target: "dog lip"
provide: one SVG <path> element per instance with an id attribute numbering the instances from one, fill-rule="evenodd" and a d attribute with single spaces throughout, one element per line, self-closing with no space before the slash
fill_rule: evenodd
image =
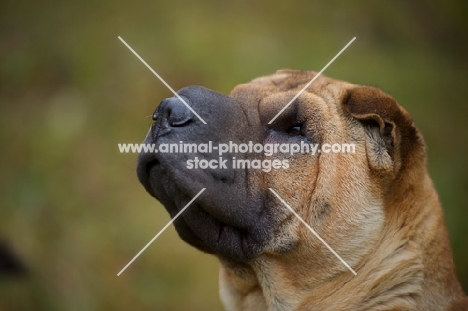
<path id="1" fill-rule="evenodd" d="M 155 158 L 145 163 L 144 166 L 146 174 L 149 176 L 150 174 L 151 169 L 159 165 L 160 163 L 158 159 Z"/>
<path id="2" fill-rule="evenodd" d="M 148 153 L 142 153 L 139 157 L 137 167 L 137 176 L 141 184 L 145 187 L 147 191 L 151 193 L 151 189 L 150 182 L 151 171 L 161 163 L 159 161 L 154 154 Z"/>

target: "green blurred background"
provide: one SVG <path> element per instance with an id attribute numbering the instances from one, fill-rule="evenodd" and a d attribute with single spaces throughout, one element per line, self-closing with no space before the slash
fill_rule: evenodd
<path id="1" fill-rule="evenodd" d="M 142 141 L 151 122 L 150 116 L 160 100 L 172 95 L 116 37 L 121 36 L 175 89 L 192 84 L 202 85 L 226 93 L 235 85 L 283 68 L 320 70 L 354 35 L 358 39 L 326 70 L 325 75 L 357 83 L 377 86 L 391 94 L 409 110 L 426 139 L 430 170 L 444 208 L 460 280 L 468 289 L 468 208 L 466 199 L 468 186 L 467 73 L 468 65 L 467 2 L 427 0 L 363 1 L 197 1 L 43 1 L 3 0 L 0 5 L 0 213 L 0 237 L 25 263 L 29 272 L 22 276 L 0 276 L 0 310 L 220 310 L 217 281 L 218 264 L 215 258 L 201 253 L 181 242 L 172 226 L 118 278 L 117 273 L 169 220 L 168 214 L 140 187 L 135 174 L 136 154 L 119 154 L 116 143 Z"/>

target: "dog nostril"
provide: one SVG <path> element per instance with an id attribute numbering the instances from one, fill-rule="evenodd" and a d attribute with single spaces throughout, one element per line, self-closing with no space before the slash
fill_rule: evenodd
<path id="1" fill-rule="evenodd" d="M 172 97 L 162 101 L 160 106 L 157 111 L 153 115 L 153 120 L 155 120 L 160 116 L 164 116 L 167 120 L 169 125 L 174 127 L 183 126 L 190 122 L 194 118 L 190 110 L 180 99 L 176 97 Z M 190 101 L 186 98 L 183 100 L 188 103 Z"/>
<path id="2" fill-rule="evenodd" d="M 168 117 L 169 124 L 172 126 L 181 126 L 187 123 L 192 119 L 191 115 L 191 111 L 179 100 L 180 103 L 177 104 L 173 106 L 171 111 Z"/>

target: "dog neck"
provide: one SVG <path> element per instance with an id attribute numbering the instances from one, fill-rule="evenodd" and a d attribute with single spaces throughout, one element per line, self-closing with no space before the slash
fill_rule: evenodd
<path id="1" fill-rule="evenodd" d="M 420 189 L 415 189 L 416 195 L 408 194 L 397 205 L 391 204 L 386 206 L 396 206 L 406 211 L 388 211 L 385 225 L 369 251 L 353 266 L 358 275 L 354 275 L 337 259 L 333 265 L 329 259 L 325 264 L 321 264 L 306 251 L 301 251 L 301 247 L 308 247 L 299 245 L 295 251 L 288 254 L 265 254 L 248 264 L 244 265 L 222 262 L 220 277 L 222 301 L 233 310 L 416 310 L 427 310 L 440 305 L 440 310 L 449 306 L 439 304 L 451 302 L 441 298 L 452 292 L 459 292 L 461 298 L 463 293 L 455 277 L 452 259 L 440 205 L 430 179 L 426 174 Z"/>

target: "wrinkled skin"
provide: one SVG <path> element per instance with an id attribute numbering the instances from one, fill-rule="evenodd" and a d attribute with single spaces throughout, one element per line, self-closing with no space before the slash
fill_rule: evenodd
<path id="1" fill-rule="evenodd" d="M 260 169 L 233 169 L 229 164 L 227 169 L 188 169 L 186 160 L 195 158 L 211 160 L 220 158 L 217 152 L 193 154 L 181 153 L 140 153 L 137 171 L 139 179 L 149 193 L 161 202 L 173 218 L 202 188 L 207 188 L 174 222 L 175 228 L 182 239 L 202 251 L 216 255 L 222 263 L 220 275 L 221 297 L 227 310 L 465 310 L 468 306 L 454 273 L 451 253 L 440 205 L 426 169 L 424 142 L 408 114 L 393 98 L 374 88 L 359 86 L 321 76 L 285 110 L 271 125 L 267 123 L 315 76 L 314 72 L 285 70 L 238 86 L 227 96 L 205 88 L 192 86 L 181 89 L 178 93 L 206 122 L 206 126 L 176 97 L 163 100 L 153 115 L 154 122 L 145 140 L 146 144 L 193 143 L 271 143 L 354 143 L 355 153 L 279 154 L 268 157 L 262 154 L 237 153 L 222 155 L 227 159 L 276 159 L 289 161 L 289 168 L 265 172 Z M 274 190 L 358 273 L 355 277 L 268 189 Z"/>

